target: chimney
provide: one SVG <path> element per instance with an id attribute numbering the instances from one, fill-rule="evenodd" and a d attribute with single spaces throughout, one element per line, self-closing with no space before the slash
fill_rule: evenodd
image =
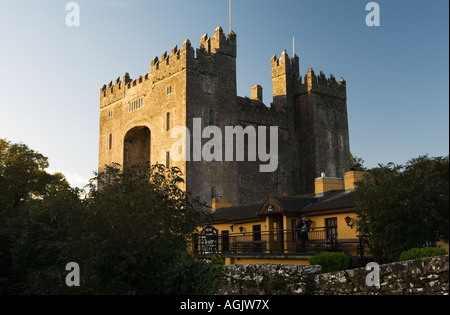
<path id="1" fill-rule="evenodd" d="M 362 181 L 365 175 L 365 172 L 353 171 L 349 171 L 351 172 L 347 172 L 344 177 L 345 186 L 345 190 L 347 191 L 351 191 L 357 188 L 356 182 L 357 183 L 358 181 Z"/>
<path id="2" fill-rule="evenodd" d="M 340 190 L 344 189 L 344 184 L 342 179 L 340 178 L 333 178 L 325 177 L 325 173 L 322 173 L 322 177 L 318 178 L 315 179 L 315 193 L 317 196 L 321 196 L 327 192 L 334 190 Z"/>
<path id="3" fill-rule="evenodd" d="M 251 89 L 251 99 L 256 100 L 263 102 L 263 91 L 261 86 L 259 85 L 253 85 Z"/>
<path id="4" fill-rule="evenodd" d="M 212 212 L 214 212 L 218 209 L 223 208 L 228 208 L 232 206 L 231 200 L 222 198 L 213 198 L 212 201 Z"/>

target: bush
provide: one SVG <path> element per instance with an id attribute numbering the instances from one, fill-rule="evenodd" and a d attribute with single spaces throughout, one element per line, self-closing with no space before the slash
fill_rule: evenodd
<path id="1" fill-rule="evenodd" d="M 424 248 L 414 248 L 407 251 L 402 252 L 400 256 L 399 261 L 405 261 L 409 260 L 420 259 L 430 257 L 445 255 L 448 255 L 448 252 L 444 249 L 440 248 L 426 247 Z"/>
<path id="2" fill-rule="evenodd" d="M 213 265 L 217 265 L 221 266 L 225 265 L 225 262 L 224 257 L 223 259 L 221 255 L 215 255 L 211 257 L 211 262 Z"/>
<path id="3" fill-rule="evenodd" d="M 316 255 L 310 258 L 310 265 L 320 265 L 322 268 L 322 272 L 325 273 L 344 270 L 348 268 L 349 261 L 349 257 L 341 253 L 331 252 L 325 252 Z"/>
<path id="4" fill-rule="evenodd" d="M 159 290 L 158 295 L 213 295 L 216 291 L 218 285 L 222 274 L 222 269 L 220 266 L 205 262 L 195 260 L 194 257 L 186 253 L 181 253 L 167 268 L 161 275 L 161 284 Z"/>

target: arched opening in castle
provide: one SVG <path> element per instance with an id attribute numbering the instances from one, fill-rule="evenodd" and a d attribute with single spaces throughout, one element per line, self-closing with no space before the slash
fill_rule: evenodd
<path id="1" fill-rule="evenodd" d="M 124 144 L 123 153 L 124 151 L 123 165 L 124 169 L 126 169 L 135 166 L 143 165 L 150 162 L 150 146 L 151 140 L 150 136 L 151 134 L 149 128 L 145 127 L 134 127 L 126 133 L 124 140 Z"/>
<path id="2" fill-rule="evenodd" d="M 342 177 L 349 169 L 349 145 L 346 82 L 341 78 L 338 82 L 332 74 L 328 78 L 321 71 L 318 76 L 311 68 L 301 77 L 299 57 L 295 54 L 291 57 L 284 51 L 279 58 L 275 54 L 270 60 L 272 72 L 273 103 L 268 106 L 262 102 L 263 87 L 256 85 L 249 87 L 251 98 L 237 96 L 236 78 L 237 36 L 232 30 L 226 35 L 219 26 L 211 37 L 206 34 L 200 38 L 200 48 L 194 49 L 189 40 L 185 41 L 180 50 L 176 45 L 169 54 L 166 50 L 160 58 L 156 57 L 151 61 L 151 72 L 132 80 L 128 73 L 102 87 L 100 93 L 100 114 L 99 171 L 114 163 L 127 167 L 143 162 L 169 164 L 179 168 L 185 175 L 185 189 L 211 205 L 211 189 L 235 206 L 263 201 L 270 195 L 283 195 L 296 196 L 314 193 L 314 180 L 324 172 L 330 177 Z M 175 140 L 170 137 L 172 127 L 183 126 L 192 131 L 194 118 L 201 118 L 204 128 L 209 123 L 220 128 L 225 135 L 225 126 L 278 126 L 278 169 L 272 173 L 264 173 L 259 171 L 260 161 L 229 162 L 188 161 L 171 161 L 169 153 Z M 190 148 L 194 148 L 192 134 L 189 140 Z M 208 140 L 203 138 L 202 147 Z"/>

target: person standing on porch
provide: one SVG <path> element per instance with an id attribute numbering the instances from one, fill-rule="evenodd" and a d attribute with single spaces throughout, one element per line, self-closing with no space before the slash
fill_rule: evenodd
<path id="1" fill-rule="evenodd" d="M 306 243 L 309 239 L 308 234 L 309 228 L 310 230 L 310 225 L 307 220 L 307 217 L 303 215 L 302 220 L 299 221 L 295 228 L 296 233 L 297 231 L 297 237 L 299 241 L 300 239 L 301 245 L 301 251 L 305 251 L 306 245 Z"/>

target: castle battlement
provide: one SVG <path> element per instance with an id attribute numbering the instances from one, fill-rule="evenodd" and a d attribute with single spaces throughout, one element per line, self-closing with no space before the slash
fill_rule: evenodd
<path id="1" fill-rule="evenodd" d="M 271 58 L 272 78 L 275 78 L 279 76 L 287 74 L 288 76 L 297 77 L 299 76 L 299 57 L 295 54 L 291 59 L 285 50 L 278 59 L 276 54 Z"/>
<path id="2" fill-rule="evenodd" d="M 208 34 L 203 35 L 200 40 L 200 47 L 195 50 L 192 46 L 189 39 L 185 40 L 180 50 L 177 45 L 173 47 L 170 54 L 165 50 L 160 58 L 156 57 L 152 59 L 150 72 L 134 80 L 132 80 L 127 72 L 122 79 L 119 76 L 114 82 L 112 81 L 107 85 L 103 85 L 100 91 L 101 97 L 101 107 L 111 104 L 118 101 L 126 96 L 127 90 L 132 89 L 144 82 L 149 81 L 152 85 L 177 73 L 186 69 L 190 69 L 205 73 L 210 73 L 218 76 L 217 70 L 219 67 L 214 63 L 224 63 L 220 56 L 236 58 L 237 53 L 236 44 L 236 34 L 232 31 L 226 36 L 221 27 L 217 27 L 212 37 L 208 37 Z"/>
<path id="3" fill-rule="evenodd" d="M 328 79 L 321 70 L 319 76 L 317 76 L 312 68 L 310 68 L 304 78 L 304 79 L 299 88 L 300 94 L 309 93 L 327 95 L 332 97 L 336 97 L 341 99 L 346 100 L 346 81 L 341 77 L 338 82 L 335 77 L 332 73 Z"/>

